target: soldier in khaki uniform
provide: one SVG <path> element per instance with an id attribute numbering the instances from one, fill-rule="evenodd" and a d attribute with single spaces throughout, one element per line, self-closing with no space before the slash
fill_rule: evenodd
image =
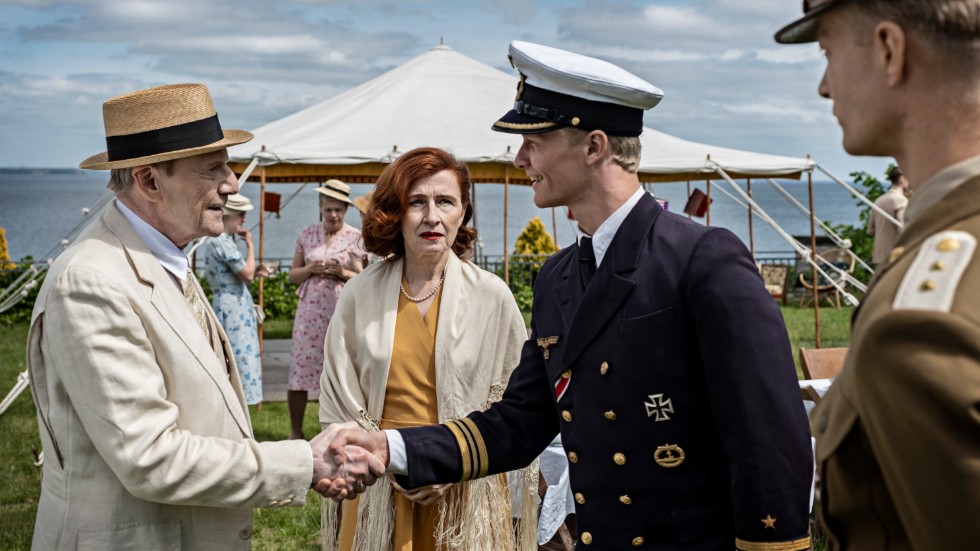
<path id="1" fill-rule="evenodd" d="M 894 156 L 912 181 L 914 194 L 905 212 L 905 226 L 887 260 L 879 269 L 853 322 L 851 346 L 843 371 L 813 415 L 813 431 L 817 438 L 816 456 L 821 484 L 818 513 L 835 549 L 980 549 L 980 372 L 980 257 L 976 249 L 980 218 L 980 0 L 812 0 L 804 3 L 805 16 L 777 32 L 776 41 L 787 43 L 818 41 L 826 53 L 828 66 L 818 92 L 834 101 L 834 112 L 843 129 L 845 149 L 851 154 Z"/>

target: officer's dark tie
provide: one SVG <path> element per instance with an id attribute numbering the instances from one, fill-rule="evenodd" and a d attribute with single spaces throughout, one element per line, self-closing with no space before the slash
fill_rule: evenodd
<path id="1" fill-rule="evenodd" d="M 582 237 L 579 242 L 578 260 L 579 264 L 579 272 L 583 288 L 587 288 L 592 278 L 596 271 L 596 260 L 592 243 L 592 238 L 588 237 Z"/>

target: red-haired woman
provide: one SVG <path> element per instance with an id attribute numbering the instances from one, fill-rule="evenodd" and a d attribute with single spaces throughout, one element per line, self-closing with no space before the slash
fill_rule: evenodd
<path id="1" fill-rule="evenodd" d="M 364 249 L 386 260 L 368 267 L 344 289 L 327 332 L 320 402 L 320 423 L 355 421 L 368 430 L 428 425 L 462 417 L 499 399 L 528 334 L 510 290 L 500 279 L 465 260 L 477 231 L 467 225 L 472 215 L 468 168 L 447 152 L 430 147 L 408 151 L 385 169 L 378 181 L 362 227 Z M 438 485 L 407 491 L 393 482 L 375 484 L 356 501 L 345 502 L 339 540 L 340 550 L 433 550 L 443 548 L 470 550 L 501 549 L 535 549 L 535 522 L 522 523 L 522 535 L 513 534 L 510 504 L 505 477 L 497 476 L 459 484 Z M 524 476 L 522 488 L 523 518 L 532 519 L 537 476 Z M 331 514 L 324 514 L 325 549 L 335 533 Z"/>

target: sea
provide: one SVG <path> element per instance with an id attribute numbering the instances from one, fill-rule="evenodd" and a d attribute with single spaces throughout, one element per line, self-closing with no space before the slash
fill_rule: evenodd
<path id="1" fill-rule="evenodd" d="M 5 228 L 11 259 L 17 261 L 29 256 L 38 259 L 57 254 L 77 228 L 93 216 L 92 210 L 106 194 L 107 172 L 66 169 L 0 169 L 0 227 Z M 478 256 L 492 258 L 513 251 L 515 240 L 531 219 L 538 216 L 561 248 L 573 243 L 575 238 L 574 221 L 569 219 L 566 209 L 538 209 L 533 203 L 533 189 L 523 186 L 506 186 L 507 232 L 504 236 L 505 188 L 504 184 L 475 184 L 475 224 L 479 238 Z M 279 215 L 267 213 L 263 231 L 263 255 L 265 260 L 280 260 L 286 265 L 292 259 L 296 238 L 305 226 L 319 221 L 315 184 L 267 184 L 265 191 L 280 194 L 282 204 Z M 762 209 L 790 236 L 810 236 L 810 220 L 764 180 L 752 180 L 752 196 Z M 860 210 L 854 197 L 834 182 L 814 181 L 814 211 L 819 219 L 836 224 L 858 224 Z M 734 232 L 749 246 L 749 216 L 746 209 L 722 193 L 719 188 L 735 195 L 726 182 L 713 180 L 711 187 L 710 225 L 724 227 Z M 751 232 L 757 259 L 794 257 L 794 249 L 774 228 L 756 216 Z M 649 184 L 647 189 L 667 205 L 668 210 L 682 214 L 690 190 L 708 191 L 705 181 Z M 806 179 L 776 181 L 803 206 L 809 204 Z M 249 182 L 240 191 L 258 205 L 260 184 Z M 251 211 L 247 221 L 258 243 L 259 229 L 257 211 Z M 353 207 L 348 210 L 346 223 L 360 228 L 360 213 Z M 372 189 L 372 184 L 351 184 L 353 197 L 364 195 Z M 692 219 L 703 224 L 710 223 L 706 216 Z M 743 180 L 737 182 L 744 191 L 747 183 Z"/>

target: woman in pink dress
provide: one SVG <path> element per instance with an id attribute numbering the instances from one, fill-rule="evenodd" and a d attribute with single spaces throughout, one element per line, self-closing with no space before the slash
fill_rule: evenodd
<path id="1" fill-rule="evenodd" d="M 302 427 L 309 392 L 319 392 L 319 381 L 323 366 L 323 351 L 325 334 L 344 284 L 364 268 L 367 253 L 363 250 L 360 231 L 343 222 L 348 206 L 352 204 L 349 186 L 339 180 L 329 180 L 315 190 L 320 193 L 319 208 L 324 222 L 306 226 L 297 239 L 295 253 L 289 275 L 291 281 L 299 286 L 297 293 L 299 298 L 293 328 L 287 399 L 291 423 L 290 439 L 304 439 Z"/>

